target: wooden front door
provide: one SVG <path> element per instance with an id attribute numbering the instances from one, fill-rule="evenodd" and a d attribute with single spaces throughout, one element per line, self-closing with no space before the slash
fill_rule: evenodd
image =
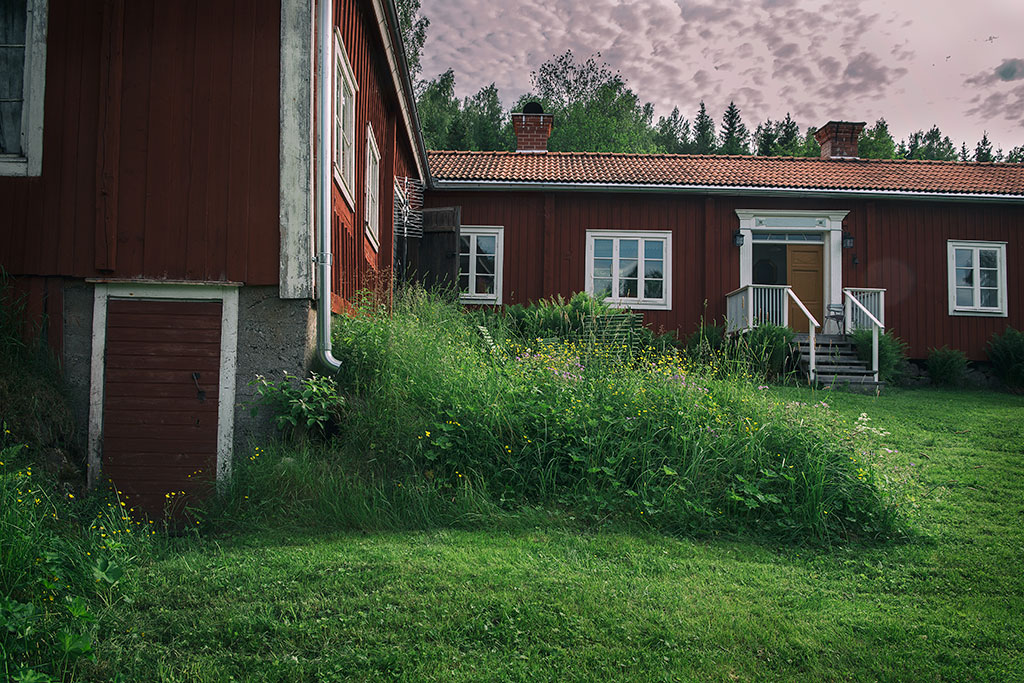
<path id="1" fill-rule="evenodd" d="M 110 299 L 107 311 L 106 352 L 104 384 L 102 473 L 127 497 L 127 505 L 159 519 L 166 509 L 175 514 L 181 512 L 190 497 L 208 493 L 216 477 L 222 302 L 122 300 Z"/>
<path id="2" fill-rule="evenodd" d="M 799 298 L 820 324 L 823 319 L 823 245 L 801 245 L 789 244 L 787 248 L 787 282 L 792 288 L 793 293 Z M 804 314 L 791 299 L 789 305 L 789 325 L 796 332 L 808 332 L 808 321 Z"/>

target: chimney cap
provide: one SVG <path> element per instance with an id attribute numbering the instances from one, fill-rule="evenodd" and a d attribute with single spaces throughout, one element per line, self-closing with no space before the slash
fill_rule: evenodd
<path id="1" fill-rule="evenodd" d="M 542 105 L 538 102 L 532 101 L 524 105 L 522 113 L 527 114 L 542 114 L 544 113 Z"/>

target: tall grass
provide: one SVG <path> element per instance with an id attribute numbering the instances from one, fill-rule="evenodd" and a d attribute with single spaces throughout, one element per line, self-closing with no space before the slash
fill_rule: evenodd
<path id="1" fill-rule="evenodd" d="M 335 354 L 343 363 L 337 381 L 348 396 L 337 442 L 320 455 L 335 454 L 338 469 L 331 495 L 360 502 L 333 513 L 355 527 L 380 514 L 376 501 L 394 502 L 397 489 L 443 497 L 450 506 L 471 490 L 477 516 L 534 505 L 557 508 L 590 521 L 616 520 L 649 525 L 671 532 L 698 534 L 745 531 L 778 538 L 828 540 L 844 537 L 885 535 L 894 528 L 894 515 L 874 483 L 864 452 L 870 445 L 840 425 L 823 404 L 812 406 L 775 402 L 736 364 L 718 354 L 700 365 L 679 354 L 569 342 L 523 344 L 499 328 L 492 330 L 496 349 L 485 344 L 472 322 L 457 305 L 415 288 L 398 295 L 390 309 L 364 304 L 358 315 L 335 319 Z M 309 471 L 294 477 L 294 499 L 313 501 L 325 479 Z M 308 452 L 287 465 L 310 461 Z"/>

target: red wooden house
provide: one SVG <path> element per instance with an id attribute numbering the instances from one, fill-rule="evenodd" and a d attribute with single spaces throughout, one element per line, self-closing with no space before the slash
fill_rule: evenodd
<path id="1" fill-rule="evenodd" d="M 932 346 L 962 349 L 971 359 L 985 359 L 985 345 L 993 333 L 1024 326 L 1024 165 L 857 159 L 856 141 L 863 123 L 830 122 L 818 132 L 821 159 L 546 152 L 552 117 L 536 109 L 512 116 L 518 139 L 517 152 L 429 152 L 435 190 L 426 197 L 427 207 L 461 207 L 463 299 L 476 303 L 513 303 L 582 291 L 604 295 L 613 303 L 643 312 L 647 325 L 690 334 L 702 319 L 726 320 L 730 331 L 742 331 L 762 321 L 788 325 L 799 331 L 844 333 L 854 327 L 888 328 L 907 341 L 911 357 L 924 358 Z"/>
<path id="2" fill-rule="evenodd" d="M 111 476 L 122 490 L 159 508 L 165 492 L 185 489 L 230 471 L 232 448 L 259 430 L 242 404 L 253 396 L 250 382 L 258 372 L 278 380 L 284 371 L 301 374 L 317 354 L 331 364 L 329 325 L 316 323 L 392 263 L 395 211 L 426 176 L 411 85 L 392 0 L 183 0 L 0 0 L 0 40 L 4 69 L 0 82 L 0 264 L 27 298 L 29 311 L 61 359 L 88 448 L 91 482 Z"/>

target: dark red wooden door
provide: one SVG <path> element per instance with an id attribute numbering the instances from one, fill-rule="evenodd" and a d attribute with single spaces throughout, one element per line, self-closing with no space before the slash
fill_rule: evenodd
<path id="1" fill-rule="evenodd" d="M 158 518 L 167 509 L 178 514 L 192 497 L 208 492 L 216 476 L 218 407 L 222 302 L 109 300 L 107 315 L 103 424 L 103 472 L 127 498 L 128 505 Z"/>

